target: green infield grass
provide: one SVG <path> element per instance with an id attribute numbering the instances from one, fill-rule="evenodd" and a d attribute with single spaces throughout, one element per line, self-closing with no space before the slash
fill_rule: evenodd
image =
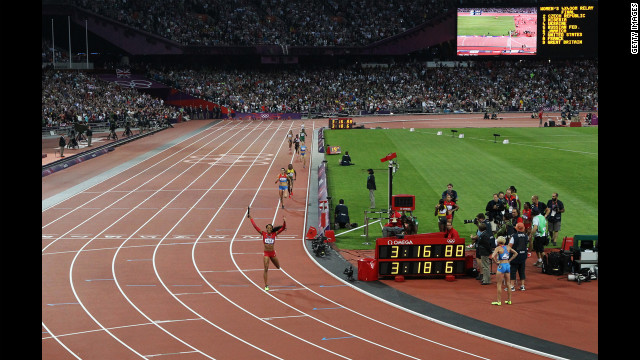
<path id="1" fill-rule="evenodd" d="M 461 16 L 457 18 L 457 34 L 461 36 L 508 36 L 509 30 L 515 30 L 515 22 L 513 16 L 499 16 L 496 18 L 493 16 Z"/>
<path id="2" fill-rule="evenodd" d="M 367 169 L 373 169 L 376 181 L 376 208 L 386 209 L 389 202 L 389 164 L 379 161 L 389 153 L 396 152 L 398 168 L 392 179 L 393 194 L 410 194 L 416 197 L 416 208 L 413 214 L 418 220 L 418 233 L 438 232 L 434 209 L 449 182 L 457 192 L 460 209 L 454 216 L 454 227 L 469 244 L 469 235 L 477 230 L 474 224 L 463 224 L 463 219 L 472 219 L 480 212 L 484 213 L 487 202 L 492 199 L 492 194 L 505 190 L 511 185 L 515 186 L 521 203 L 530 202 L 532 195 L 537 195 L 545 204 L 555 191 L 565 206 L 557 246 L 565 236 L 598 234 L 598 127 L 555 128 L 458 128 L 454 137 L 450 129 L 379 129 L 325 130 L 325 145 L 340 146 L 343 153 L 348 150 L 355 165 L 339 166 L 341 154 L 326 155 L 328 192 L 332 206 L 330 216 L 333 223 L 333 209 L 342 198 L 349 209 L 351 222 L 364 226 L 365 211 L 369 210 L 369 194 L 366 187 Z M 336 231 L 337 246 L 344 249 L 374 249 L 372 245 L 365 245 L 364 227 L 349 231 L 342 229 Z M 381 237 L 381 228 L 388 220 L 374 221 L 369 226 L 369 242 L 373 245 L 376 237 Z"/>

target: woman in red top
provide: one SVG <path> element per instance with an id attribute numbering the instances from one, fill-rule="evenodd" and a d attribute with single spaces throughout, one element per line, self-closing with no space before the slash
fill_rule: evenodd
<path id="1" fill-rule="evenodd" d="M 265 290 L 268 291 L 269 290 L 268 283 L 268 279 L 269 259 L 274 264 L 277 269 L 280 269 L 279 261 L 276 255 L 274 248 L 275 241 L 276 239 L 276 235 L 280 233 L 286 229 L 286 220 L 283 216 L 283 222 L 282 226 L 274 228 L 272 224 L 266 224 L 266 231 L 262 231 L 255 223 L 252 217 L 248 215 L 252 225 L 263 237 L 264 251 L 263 264 L 264 262 L 264 272 L 263 276 L 264 278 Z"/>

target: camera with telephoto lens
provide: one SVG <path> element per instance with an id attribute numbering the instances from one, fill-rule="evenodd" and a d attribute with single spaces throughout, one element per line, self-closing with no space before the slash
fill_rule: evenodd
<path id="1" fill-rule="evenodd" d="M 326 240 L 327 238 L 321 235 L 317 237 L 312 240 L 312 249 L 314 254 L 318 257 L 322 257 L 326 255 Z"/>
<path id="2" fill-rule="evenodd" d="M 465 219 L 463 221 L 464 224 L 468 224 L 472 223 L 476 225 L 478 224 L 478 220 L 479 219 L 475 218 L 471 220 Z"/>
<path id="3" fill-rule="evenodd" d="M 353 276 L 354 270 L 353 271 L 353 266 L 348 267 L 350 268 L 345 268 L 343 274 L 347 275 L 347 280 L 352 281 L 354 280 Z"/>

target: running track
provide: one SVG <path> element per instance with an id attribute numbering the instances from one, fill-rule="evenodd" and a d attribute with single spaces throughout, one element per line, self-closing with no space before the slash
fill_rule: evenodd
<path id="1" fill-rule="evenodd" d="M 129 160 L 126 167 L 100 168 L 109 154 L 43 178 L 42 243 L 42 359 L 216 359 L 502 359 L 507 358 L 534 359 L 543 357 L 442 326 L 378 301 L 344 284 L 316 266 L 304 248 L 304 235 L 307 224 L 306 213 L 310 168 L 302 169 L 288 149 L 285 133 L 299 131 L 302 121 L 194 121 L 182 131 L 170 128 L 153 137 L 171 137 L 163 147 L 147 148 L 145 156 Z M 246 218 L 247 205 L 260 228 L 269 223 L 279 224 L 286 215 L 288 228 L 278 238 L 276 248 L 283 268 L 269 270 L 271 292 L 263 291 L 261 239 Z M 285 209 L 280 209 L 275 180 L 280 168 L 292 162 L 298 173 L 294 198 L 285 200 Z M 79 190 L 60 180 L 73 172 L 84 187 Z M 57 185 L 62 188 L 50 204 L 44 201 Z M 125 147 L 143 146 L 154 139 L 144 138 Z M 305 120 L 307 130 L 325 123 Z"/>

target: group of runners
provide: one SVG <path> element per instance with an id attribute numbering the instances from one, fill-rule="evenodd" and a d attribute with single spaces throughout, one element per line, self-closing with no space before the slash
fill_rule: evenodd
<path id="1" fill-rule="evenodd" d="M 276 236 L 286 229 L 286 220 L 284 216 L 282 225 L 273 227 L 273 224 L 266 224 L 266 231 L 261 230 L 256 224 L 250 214 L 250 210 L 248 207 L 247 212 L 247 216 L 250 220 L 252 225 L 257 232 L 261 234 L 264 247 L 263 262 L 264 267 L 263 280 L 264 278 L 265 291 L 269 291 L 268 276 L 269 262 L 273 263 L 276 268 L 280 270 L 280 265 L 274 248 Z M 284 205 L 285 191 L 287 191 L 290 199 L 293 195 L 293 185 L 297 175 L 292 163 L 290 163 L 287 168 L 282 167 L 275 182 L 278 186 L 279 196 L 281 208 L 284 209 Z M 294 137 L 291 129 L 287 135 L 287 139 L 289 144 L 289 152 L 295 145 L 295 153 L 299 161 L 302 162 L 304 169 L 306 166 L 306 157 L 307 149 L 305 142 L 307 134 L 304 128 L 304 124 L 302 124 L 300 133 Z"/>

